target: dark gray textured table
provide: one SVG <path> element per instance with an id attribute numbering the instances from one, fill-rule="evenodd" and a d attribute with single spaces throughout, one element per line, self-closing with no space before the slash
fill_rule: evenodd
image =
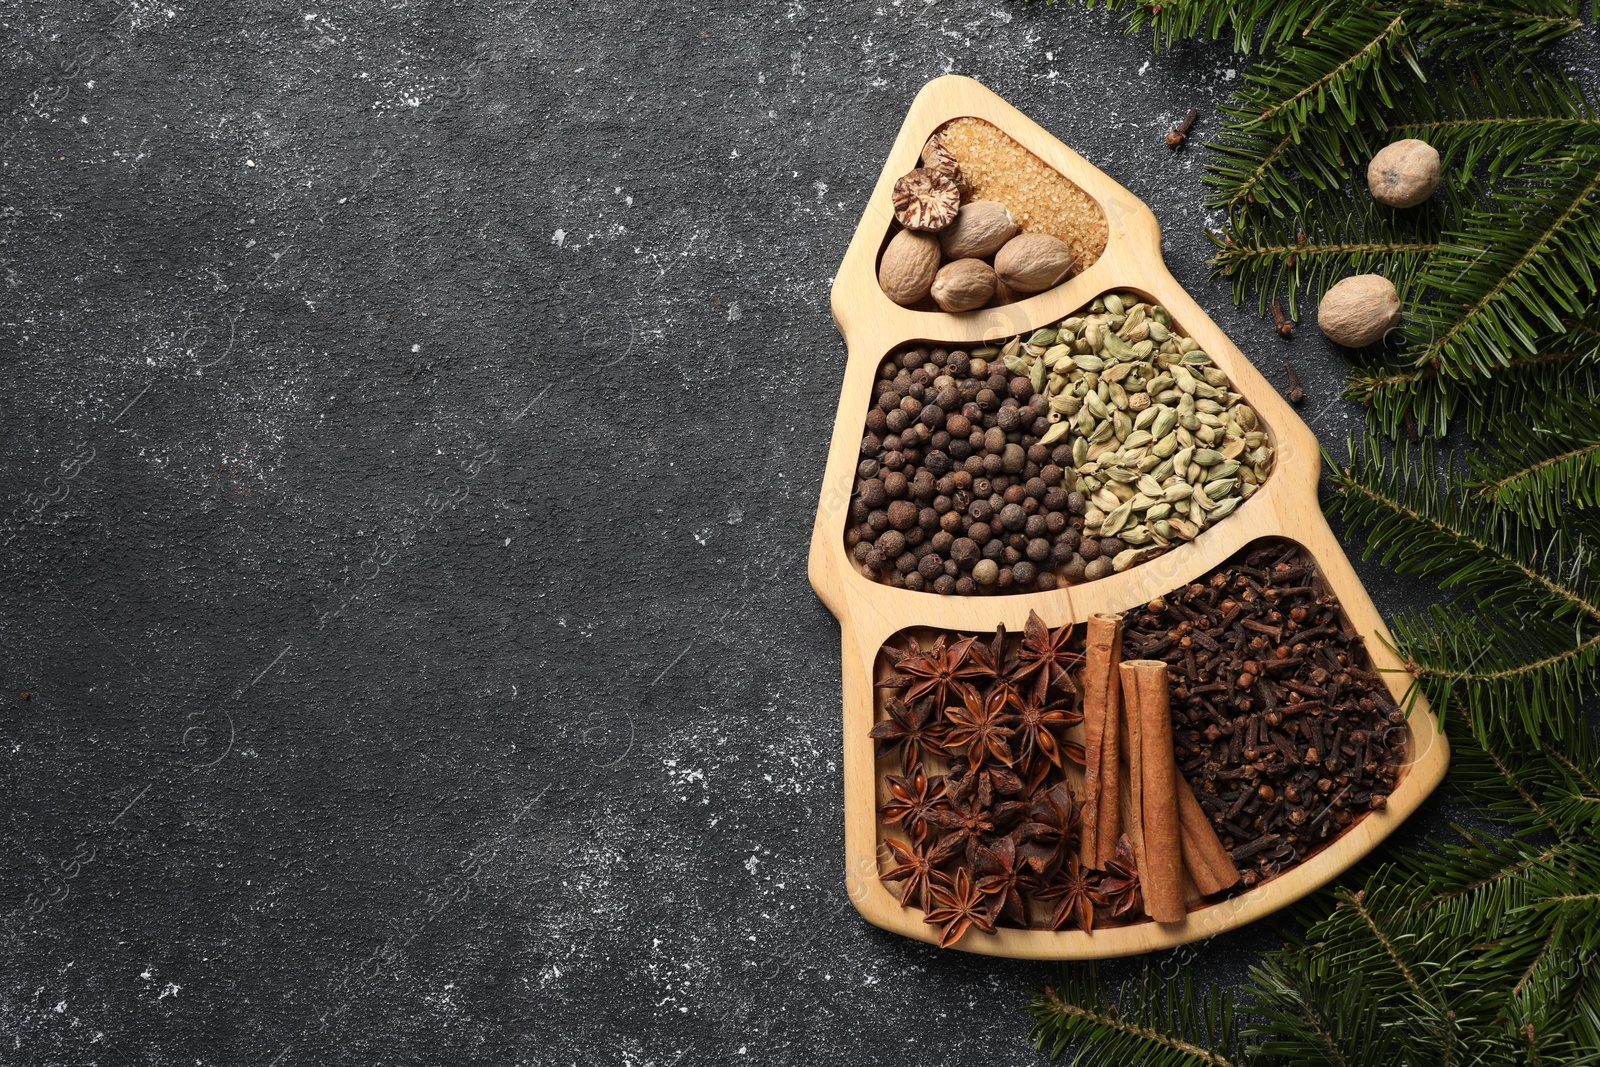
<path id="1" fill-rule="evenodd" d="M 909 100 L 924 81 L 951 70 L 977 76 L 1147 201 L 1164 225 L 1168 265 L 1276 384 L 1291 351 L 1308 387 L 1307 419 L 1332 443 L 1360 424 L 1337 396 L 1343 362 L 1309 329 L 1287 346 L 1208 278 L 1200 151 L 1169 153 L 1160 136 L 1192 104 L 1207 132 L 1240 64 L 1214 46 L 1155 56 L 1109 17 L 1068 5 L 761 2 L 674 8 L 369 0 L 333 5 L 0 2 L 2 574 L 0 716 L 0 1061 L 8 1064 L 801 1063 L 920 1057 L 946 1064 L 1034 1063 L 1022 1006 L 1042 967 L 944 953 L 872 929 L 843 893 L 837 628 L 806 585 L 805 551 L 844 358 L 827 306 L 830 280 Z M 1154 961 L 1233 981 L 1274 936 L 1269 923 Z M 1365 569 L 1386 611 L 1412 597 Z"/>

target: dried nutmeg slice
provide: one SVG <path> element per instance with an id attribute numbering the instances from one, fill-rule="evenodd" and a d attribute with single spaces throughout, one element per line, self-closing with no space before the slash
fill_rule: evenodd
<path id="1" fill-rule="evenodd" d="M 959 162 L 955 156 L 944 144 L 937 134 L 929 138 L 922 151 L 920 158 L 922 167 L 933 170 L 951 179 L 961 191 L 966 191 L 968 185 Z"/>
<path id="2" fill-rule="evenodd" d="M 920 168 L 909 172 L 898 179 L 893 187 L 893 204 L 896 219 L 908 230 L 940 231 L 954 220 L 960 207 L 960 190 L 955 181 L 933 169 Z"/>

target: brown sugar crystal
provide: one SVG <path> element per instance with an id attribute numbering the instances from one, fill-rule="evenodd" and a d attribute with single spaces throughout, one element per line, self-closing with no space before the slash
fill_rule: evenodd
<path id="1" fill-rule="evenodd" d="M 1108 236 L 1107 220 L 1095 201 L 1084 191 L 994 125 L 973 117 L 960 117 L 942 126 L 937 133 L 942 144 L 957 159 L 973 200 L 990 200 L 1004 203 L 1023 232 L 1048 234 L 1065 241 L 1076 257 L 1074 274 L 1088 268 L 1104 250 Z"/>

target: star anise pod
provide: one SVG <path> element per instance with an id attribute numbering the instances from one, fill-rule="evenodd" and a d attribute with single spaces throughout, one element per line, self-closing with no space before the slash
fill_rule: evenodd
<path id="1" fill-rule="evenodd" d="M 1008 663 L 1005 654 L 1006 632 L 1004 624 L 999 623 L 992 641 L 987 645 L 975 641 L 968 654 L 967 672 L 962 676 L 973 684 L 983 688 L 998 682 L 1007 681 L 1016 665 L 1014 660 Z"/>
<path id="2" fill-rule="evenodd" d="M 952 751 L 965 748 L 968 762 L 976 767 L 991 759 L 1009 767 L 1013 762 L 1013 754 L 1008 742 L 1014 731 L 1009 724 L 1011 717 L 1008 707 L 1011 690 L 998 684 L 986 695 L 964 682 L 955 682 L 954 688 L 961 705 L 947 707 L 945 713 L 947 724 L 944 743 Z"/>
<path id="3" fill-rule="evenodd" d="M 986 764 L 975 769 L 964 758 L 958 757 L 951 761 L 951 770 L 947 783 L 948 795 L 956 799 L 964 800 L 976 797 L 984 808 L 992 807 L 996 796 L 1016 796 L 1024 791 L 1025 785 L 1020 777 L 1009 768 L 996 764 Z"/>
<path id="4" fill-rule="evenodd" d="M 1034 797 L 1025 820 L 1015 832 L 1019 847 L 1019 853 L 1036 873 L 1045 874 L 1055 868 L 1066 854 L 1072 843 L 1079 814 L 1065 783 L 1058 783 Z"/>
<path id="5" fill-rule="evenodd" d="M 882 881 L 901 881 L 901 901 L 903 907 L 910 906 L 914 900 L 919 908 L 927 912 L 930 908 L 932 880 L 939 875 L 938 866 L 951 858 L 959 848 L 959 843 L 946 839 L 938 842 L 916 843 L 908 846 L 891 837 L 887 841 L 896 865 L 880 875 Z"/>
<path id="6" fill-rule="evenodd" d="M 968 652 L 977 640 L 972 637 L 962 638 L 947 648 L 942 634 L 930 649 L 923 650 L 914 637 L 907 637 L 908 648 L 905 652 L 888 645 L 886 652 L 894 661 L 895 674 L 878 682 L 876 687 L 904 689 L 903 699 L 909 703 L 931 696 L 934 708 L 944 708 L 950 701 L 951 686 L 960 679 L 982 673 L 981 668 L 968 663 Z"/>
<path id="7" fill-rule="evenodd" d="M 1011 703 L 1016 710 L 1014 721 L 1017 761 L 1026 771 L 1031 791 L 1037 788 L 1052 767 L 1061 769 L 1063 754 L 1071 755 L 1074 748 L 1079 754 L 1076 762 L 1083 763 L 1082 747 L 1062 736 L 1069 727 L 1083 721 L 1083 716 L 1065 702 L 1047 702 L 1048 687 L 1040 685 L 1026 695 L 1013 693 Z"/>
<path id="8" fill-rule="evenodd" d="M 881 810 L 884 824 L 899 823 L 913 840 L 920 843 L 928 833 L 927 816 L 944 802 L 946 794 L 946 780 L 944 776 L 928 776 L 921 765 L 913 763 L 904 776 L 886 775 L 890 797 Z"/>
<path id="9" fill-rule="evenodd" d="M 934 701 L 926 700 L 911 704 L 892 698 L 886 702 L 887 719 L 872 726 L 869 736 L 877 741 L 880 754 L 899 746 L 902 766 L 908 769 L 921 763 L 926 754 L 943 755 L 947 753 L 940 739 L 945 727 L 942 716 L 936 713 Z"/>
<path id="10" fill-rule="evenodd" d="M 996 897 L 996 907 L 998 916 L 1014 926 L 1027 926 L 1027 909 L 1021 894 L 1034 892 L 1038 885 L 1037 879 L 1020 855 L 1012 837 L 1002 837 L 991 846 L 979 850 L 976 858 L 977 888 L 985 894 Z"/>
<path id="11" fill-rule="evenodd" d="M 1099 890 L 1114 917 L 1123 916 L 1135 910 L 1141 903 L 1140 883 L 1136 860 L 1132 844 L 1128 836 L 1124 833 L 1118 842 L 1113 859 L 1107 862 L 1105 872 L 1099 883 Z"/>
<path id="12" fill-rule="evenodd" d="M 1047 681 L 1054 683 L 1060 674 L 1082 665 L 1083 657 L 1079 654 L 1068 650 L 1067 645 L 1072 635 L 1072 626 L 1063 626 L 1053 631 L 1049 630 L 1036 612 L 1030 611 L 1019 653 L 1016 677 L 1021 679 L 1042 671 Z"/>
<path id="13" fill-rule="evenodd" d="M 969 800 L 952 800 L 943 808 L 934 808 L 928 815 L 928 824 L 942 831 L 941 842 L 954 839 L 961 846 L 968 862 L 972 862 L 985 842 L 1001 831 L 993 810 L 974 797 Z"/>
<path id="14" fill-rule="evenodd" d="M 939 948 L 945 948 L 955 943 L 973 926 L 985 933 L 994 933 L 993 910 L 986 895 L 976 887 L 965 867 L 958 867 L 953 877 L 937 873 L 931 890 L 934 906 L 928 910 L 925 920 L 928 924 L 940 927 Z"/>
<path id="15" fill-rule="evenodd" d="M 1055 901 L 1051 921 L 1051 929 L 1059 931 L 1072 921 L 1085 932 L 1092 932 L 1095 906 L 1107 903 L 1100 891 L 1081 868 L 1075 857 L 1069 857 L 1052 883 L 1035 894 L 1040 901 Z"/>

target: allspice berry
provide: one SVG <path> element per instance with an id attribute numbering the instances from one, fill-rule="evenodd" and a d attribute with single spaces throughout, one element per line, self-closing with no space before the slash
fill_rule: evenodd
<path id="1" fill-rule="evenodd" d="M 1337 344 L 1352 348 L 1362 348 L 1376 343 L 1401 322 L 1401 305 L 1395 286 L 1382 275 L 1368 274 L 1345 278 L 1330 288 L 1323 298 L 1318 310 L 1318 325 L 1326 336 Z"/>
<path id="2" fill-rule="evenodd" d="M 1381 203 L 1398 208 L 1413 207 L 1427 200 L 1440 185 L 1440 156 L 1436 149 L 1422 140 L 1411 138 L 1393 142 L 1376 154 L 1369 164 L 1367 178 L 1372 196 Z"/>

